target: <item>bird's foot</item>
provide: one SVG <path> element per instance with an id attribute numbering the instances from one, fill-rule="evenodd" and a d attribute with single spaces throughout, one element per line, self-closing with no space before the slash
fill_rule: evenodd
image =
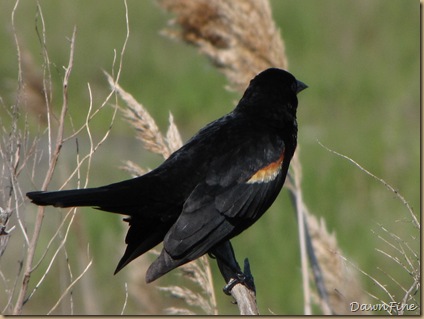
<path id="1" fill-rule="evenodd" d="M 228 295 L 231 295 L 231 291 L 235 285 L 240 284 L 244 285 L 245 286 L 250 290 L 256 293 L 256 291 L 253 277 L 250 270 L 250 265 L 248 260 L 247 257 L 244 261 L 244 272 L 242 273 L 238 273 L 236 274 L 236 278 L 231 278 L 228 283 L 227 283 L 223 289 L 224 293 Z"/>

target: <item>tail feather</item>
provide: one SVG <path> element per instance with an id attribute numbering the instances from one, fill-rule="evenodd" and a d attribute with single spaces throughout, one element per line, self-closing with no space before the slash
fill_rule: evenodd
<path id="1" fill-rule="evenodd" d="M 140 256 L 157 245 L 162 242 L 167 230 L 167 226 L 154 227 L 154 225 L 149 225 L 151 230 L 148 230 L 146 226 L 143 230 L 137 229 L 138 235 L 137 241 L 133 241 L 127 242 L 128 245 L 125 252 L 123 256 L 119 262 L 114 273 L 115 274 L 117 273 L 129 263 L 133 260 Z M 131 225 L 130 231 L 134 229 Z"/>
<path id="2" fill-rule="evenodd" d="M 99 188 L 91 188 L 87 189 L 80 189 L 60 191 L 46 192 L 40 191 L 30 192 L 26 194 L 30 199 L 33 203 L 37 205 L 46 206 L 51 205 L 57 207 L 66 207 L 89 206 L 95 207 L 97 206 L 101 206 L 103 201 L 106 196 L 106 190 Z"/>
<path id="3" fill-rule="evenodd" d="M 150 179 L 145 179 L 143 176 L 141 177 L 112 184 L 96 188 L 78 189 L 48 192 L 40 191 L 30 192 L 26 194 L 34 204 L 45 206 L 51 205 L 57 207 L 74 207 L 87 206 L 110 212 L 131 215 L 142 209 L 144 205 L 148 205 L 152 195 L 152 191 L 149 183 Z"/>
<path id="4" fill-rule="evenodd" d="M 178 267 L 191 261 L 191 260 L 185 258 L 179 259 L 174 259 L 167 253 L 165 249 L 162 249 L 161 253 L 157 259 L 150 265 L 146 273 L 146 282 L 149 283 L 155 280 L 174 269 Z"/>

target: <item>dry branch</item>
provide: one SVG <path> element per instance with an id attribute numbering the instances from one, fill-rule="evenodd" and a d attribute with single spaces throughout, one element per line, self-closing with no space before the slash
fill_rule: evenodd
<path id="1" fill-rule="evenodd" d="M 65 76 L 63 82 L 63 101 L 56 143 L 52 155 L 49 159 L 49 168 L 43 183 L 42 190 L 46 190 L 47 186 L 50 182 L 59 156 L 63 141 L 63 135 L 65 118 L 68 108 L 68 81 L 72 70 L 75 38 L 76 34 L 76 28 L 74 28 L 73 34 L 71 39 L 70 48 L 70 53 L 68 65 L 66 68 Z M 35 251 L 40 233 L 42 223 L 44 216 L 44 207 L 39 206 L 37 216 L 32 237 L 28 247 L 27 259 L 25 264 L 23 281 L 19 293 L 18 299 L 17 299 L 13 313 L 16 315 L 21 313 L 24 304 L 27 298 L 25 298 L 28 288 L 29 281 L 33 270 L 33 262 Z"/>
<path id="2" fill-rule="evenodd" d="M 15 207 L 12 211 L 16 216 L 24 239 L 21 264 L 18 268 L 15 283 L 7 290 L 8 300 L 2 312 L 6 313 L 21 314 L 24 306 L 33 296 L 44 282 L 57 262 L 60 252 L 67 260 L 66 243 L 74 217 L 75 210 L 69 213 L 62 221 L 41 254 L 39 261 L 34 261 L 35 252 L 39 244 L 40 232 L 44 217 L 44 207 L 39 207 L 35 219 L 33 228 L 29 227 L 20 214 L 25 198 L 18 182 L 18 177 L 21 172 L 31 170 L 30 177 L 32 181 L 39 172 L 38 168 L 41 161 L 45 161 L 42 156 L 41 138 L 30 140 L 26 121 L 23 131 L 19 125 L 23 108 L 29 106 L 35 99 L 26 99 L 28 92 L 24 87 L 30 85 L 39 88 L 39 98 L 44 99 L 45 112 L 47 124 L 46 132 L 48 143 L 48 166 L 40 190 L 46 190 L 55 173 L 58 161 L 64 142 L 85 130 L 88 136 L 90 144 L 90 150 L 87 155 L 80 158 L 77 154 L 77 167 L 66 182 L 76 175 L 81 176 L 80 168 L 83 163 L 88 163 L 86 180 L 87 184 L 91 157 L 107 137 L 113 123 L 117 109 L 113 115 L 110 126 L 102 139 L 98 142 L 94 142 L 90 131 L 89 122 L 107 103 L 114 94 L 113 90 L 107 97 L 101 106 L 92 112 L 92 97 L 89 85 L 90 105 L 86 121 L 75 133 L 68 137 L 64 135 L 66 121 L 69 117 L 68 112 L 69 103 L 68 86 L 73 67 L 76 33 L 75 27 L 69 42 L 69 57 L 68 64 L 64 68 L 62 84 L 62 105 L 59 117 L 55 117 L 50 107 L 52 87 L 50 71 L 51 62 L 48 55 L 45 24 L 41 6 L 37 5 L 36 31 L 42 48 L 42 56 L 44 61 L 42 77 L 31 76 L 32 72 L 36 73 L 36 66 L 30 63 L 29 53 L 21 50 L 15 26 L 15 15 L 20 0 L 16 0 L 12 13 L 12 30 L 15 41 L 18 59 L 18 87 L 16 93 L 16 102 L 11 109 L 12 130 L 3 136 L 9 140 L 2 139 L 0 146 L 0 157 L 5 160 L 1 168 L 6 171 L 6 176 L 3 180 L 9 179 L 8 209 L 14 203 Z M 69 282 L 65 283 L 64 290 L 50 312 L 63 303 L 64 297 L 68 295 L 72 311 L 73 305 L 72 289 L 86 272 L 91 264 L 83 265 L 80 273 L 75 279 L 68 261 L 66 270 L 69 274 Z M 49 252 L 59 240 L 59 243 L 40 278 L 29 292 L 29 284 L 34 272 L 46 258 Z M 14 227 L 6 230 L 6 223 L 1 219 L 0 231 L 4 235 Z M 125 48 L 125 43 L 122 49 L 117 78 L 121 72 L 122 58 Z M 29 78 L 25 79 L 25 72 L 29 73 Z M 6 133 L 6 127 L 2 125 L 1 129 Z M 52 117 L 57 121 L 53 126 Z M 35 83 L 28 83 L 29 79 Z M 32 235 L 28 230 L 32 229 Z"/>
<path id="3" fill-rule="evenodd" d="M 234 298 L 237 302 L 239 308 L 240 314 L 241 315 L 259 315 L 259 311 L 257 307 L 256 299 L 256 295 L 255 292 L 245 288 L 245 286 L 238 284 L 231 290 L 231 293 Z"/>

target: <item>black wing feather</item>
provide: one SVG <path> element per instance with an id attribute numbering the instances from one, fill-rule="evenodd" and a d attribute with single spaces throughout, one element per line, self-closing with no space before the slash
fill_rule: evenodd
<path id="1" fill-rule="evenodd" d="M 146 275 L 146 280 L 150 282 L 182 264 L 195 259 L 210 251 L 217 244 L 238 234 L 255 222 L 265 211 L 275 199 L 283 184 L 288 165 L 283 164 L 283 168 L 275 179 L 269 182 L 248 184 L 247 180 L 260 169 L 278 160 L 285 146 L 282 140 L 263 133 L 256 135 L 261 138 L 238 145 L 238 149 L 225 153 L 211 161 L 209 172 L 204 180 L 198 184 L 185 202 L 181 213 L 164 238 L 164 248 L 160 256 L 150 267 Z M 246 162 L 249 158 L 255 160 L 246 165 Z"/>

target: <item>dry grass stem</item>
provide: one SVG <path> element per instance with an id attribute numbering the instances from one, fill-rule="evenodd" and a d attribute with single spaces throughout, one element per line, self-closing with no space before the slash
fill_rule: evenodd
<path id="1" fill-rule="evenodd" d="M 139 312 L 147 315 L 160 314 L 163 312 L 164 305 L 163 294 L 156 289 L 152 289 L 152 285 L 145 282 L 145 274 L 150 264 L 150 258 L 146 258 L 153 256 L 156 249 L 150 250 L 149 254 L 138 259 L 136 267 L 129 267 L 127 271 L 128 277 L 127 277 L 129 297 L 131 299 L 138 305 Z"/>
<path id="2" fill-rule="evenodd" d="M 381 235 L 373 231 L 376 235 L 386 246 L 385 250 L 376 248 L 376 251 L 380 253 L 399 266 L 408 274 L 408 280 L 401 278 L 395 278 L 389 273 L 378 267 L 377 269 L 383 273 L 392 282 L 403 290 L 404 294 L 400 300 L 400 296 L 396 297 L 398 303 L 402 305 L 413 304 L 417 306 L 417 309 L 420 309 L 420 302 L 416 294 L 420 287 L 421 279 L 421 269 L 420 258 L 416 252 L 410 247 L 408 243 L 403 240 L 393 233 L 389 231 L 381 225 L 378 225 L 384 234 Z M 404 314 L 404 309 L 397 310 L 397 314 L 400 315 Z M 388 238 L 382 237 L 387 236 Z"/>
<path id="3" fill-rule="evenodd" d="M 159 154 L 166 158 L 170 155 L 171 152 L 154 120 L 145 108 L 138 102 L 135 99 L 132 95 L 124 90 L 110 75 L 106 73 L 107 78 L 112 89 L 116 91 L 121 98 L 126 104 L 126 108 L 120 108 L 121 111 L 124 117 L 135 129 L 137 133 L 137 137 L 143 144 L 146 149 L 154 153 Z"/>
<path id="4" fill-rule="evenodd" d="M 137 177 L 142 175 L 148 172 L 148 170 L 141 167 L 137 164 L 132 161 L 128 160 L 122 162 L 125 164 L 119 167 L 124 170 L 125 170 L 133 177 Z"/>
<path id="5" fill-rule="evenodd" d="M 113 92 L 110 93 L 103 102 L 97 109 L 93 111 L 93 106 L 92 102 L 93 100 L 90 86 L 88 83 L 89 101 L 90 101 L 85 123 L 77 130 L 73 134 L 68 137 L 64 139 L 64 142 L 76 137 L 80 133 L 85 130 L 89 141 L 90 149 L 81 159 L 78 151 L 77 154 L 77 164 L 73 171 L 69 175 L 60 188 L 61 189 L 67 185 L 77 174 L 78 176 L 78 181 L 82 178 L 78 175 L 83 164 L 86 164 L 87 166 L 85 181 L 85 185 L 82 187 L 87 187 L 88 183 L 92 157 L 94 154 L 108 138 L 110 133 L 117 114 L 117 109 L 115 108 L 111 118 L 110 123 L 108 127 L 103 136 L 98 142 L 94 142 L 91 132 L 90 126 L 90 122 L 107 104 L 112 96 Z M 77 146 L 78 150 L 78 140 L 76 140 Z"/>
<path id="6" fill-rule="evenodd" d="M 202 293 L 199 297 L 196 304 L 193 305 L 201 308 L 206 314 L 211 315 L 217 315 L 218 313 L 216 300 L 215 293 L 213 287 L 213 280 L 208 257 L 205 255 L 195 261 L 184 265 L 181 268 L 180 266 L 183 276 L 188 279 L 200 288 L 201 288 Z M 193 291 L 192 294 L 196 294 Z"/>
<path id="7" fill-rule="evenodd" d="M 192 316 L 197 314 L 187 309 L 178 308 L 174 307 L 170 307 L 165 309 L 165 313 L 168 315 L 179 316 Z"/>
<path id="8" fill-rule="evenodd" d="M 58 255 L 66 243 L 67 237 L 75 215 L 75 209 L 71 209 L 62 221 L 56 232 L 50 240 L 42 255 L 39 262 L 31 268 L 31 272 L 38 268 L 38 267 L 41 262 L 45 257 L 50 247 L 54 240 L 58 237 L 61 230 L 67 220 L 67 217 L 70 216 L 70 219 L 66 228 L 65 235 L 56 249 L 47 266 L 43 274 L 35 286 L 32 291 L 28 296 L 25 301 L 29 300 L 35 293 L 44 281 L 46 277 L 50 271 Z"/>
<path id="9" fill-rule="evenodd" d="M 56 303 L 47 314 L 48 315 L 49 315 L 56 309 L 67 294 L 70 293 L 70 292 L 72 288 L 84 275 L 88 270 L 90 267 L 92 263 L 92 260 L 90 260 L 90 261 L 85 268 L 77 278 L 71 283 L 68 286 L 59 298 L 57 302 Z"/>
<path id="10" fill-rule="evenodd" d="M 407 209 L 412 219 L 413 224 L 419 229 L 420 229 L 420 222 L 419 222 L 417 217 L 412 208 L 406 200 L 401 194 L 385 181 L 382 179 L 376 176 L 367 170 L 358 163 L 351 158 L 347 156 L 330 149 L 322 144 L 322 143 L 318 141 L 318 142 L 323 148 L 332 153 L 347 160 L 356 166 L 361 170 L 384 185 L 387 189 L 394 193 L 395 195 L 402 203 Z"/>
<path id="11" fill-rule="evenodd" d="M 51 111 L 50 103 L 52 99 L 53 88 L 51 87 L 53 86 L 51 78 L 50 61 L 46 43 L 47 43 L 45 24 L 44 18 L 40 4 L 37 4 L 37 13 L 40 18 L 41 22 L 42 30 L 41 35 L 38 28 L 38 24 L 36 24 L 36 30 L 39 41 L 42 45 L 42 54 L 44 62 L 42 82 L 43 88 L 45 108 L 44 114 L 47 120 L 48 130 L 49 145 L 51 145 L 52 138 L 51 134 L 52 130 L 52 126 L 51 117 L 53 116 L 58 123 L 58 120 Z M 45 119 L 41 118 L 40 121 L 45 122 Z"/>
<path id="12" fill-rule="evenodd" d="M 301 182 L 302 171 L 300 163 L 298 159 L 299 155 L 299 147 L 291 163 L 291 170 L 296 173 L 289 175 L 288 179 L 292 182 L 288 185 L 293 197 L 294 206 L 296 207 L 299 234 L 302 276 L 303 280 L 304 310 L 305 315 L 312 315 L 311 298 L 311 294 L 309 282 L 306 278 L 309 278 L 308 270 L 307 245 L 306 229 L 307 225 L 305 212 L 306 210 L 306 206 L 303 201 Z M 326 306 L 323 310 L 324 314 L 328 315 L 332 313 Z"/>
<path id="13" fill-rule="evenodd" d="M 179 29 L 173 28 L 168 29 L 164 32 L 169 36 L 180 39 L 199 48 L 200 52 L 208 57 L 217 68 L 227 76 L 232 90 L 243 91 L 250 79 L 260 71 L 272 66 L 287 69 L 287 61 L 283 42 L 278 29 L 273 20 L 269 1 L 265 0 L 243 1 L 221 0 L 216 1 L 202 0 L 195 1 L 177 0 L 159 0 L 159 4 L 168 11 L 174 13 L 176 17 L 170 24 L 172 26 L 177 25 Z"/>
<path id="14" fill-rule="evenodd" d="M 3 189 L 9 189 L 8 193 L 1 191 L 1 202 L 7 203 L 6 211 L 12 211 L 20 228 L 23 239 L 23 245 L 21 265 L 17 270 L 15 281 L 11 280 L 5 281 L 8 300 L 2 313 L 21 314 L 26 303 L 32 299 L 35 294 L 51 273 L 56 263 L 63 275 L 57 283 L 63 291 L 54 307 L 49 312 L 53 312 L 60 304 L 64 310 L 63 299 L 68 296 L 70 309 L 73 314 L 74 300 L 71 292 L 73 288 L 86 272 L 91 262 L 86 265 L 82 265 L 81 274 L 75 279 L 73 275 L 66 246 L 69 233 L 75 217 L 75 211 L 70 211 L 60 223 L 57 229 L 41 252 L 41 258 L 35 263 L 34 258 L 39 241 L 41 228 L 44 218 L 44 207 L 39 207 L 32 227 L 28 226 L 27 218 L 21 211 L 24 206 L 25 197 L 18 182 L 18 178 L 21 172 L 26 172 L 31 182 L 36 185 L 35 180 L 40 173 L 40 164 L 45 163 L 47 154 L 48 166 L 43 178 L 42 186 L 36 188 L 46 190 L 56 171 L 57 163 L 63 146 L 66 141 L 77 136 L 81 132 L 85 130 L 90 143 L 90 150 L 87 155 L 77 154 L 77 166 L 64 185 L 68 183 L 74 176 L 78 176 L 78 187 L 81 179 L 81 164 L 87 163 L 87 174 L 85 178 L 85 186 L 88 182 L 90 166 L 92 157 L 95 152 L 108 136 L 117 111 L 115 108 L 109 128 L 99 142 L 94 141 L 89 124 L 99 111 L 106 106 L 109 100 L 116 93 L 112 91 L 100 107 L 95 109 L 92 103 L 91 89 L 88 85 L 90 97 L 89 109 L 85 123 L 70 136 L 65 136 L 65 123 L 68 118 L 72 121 L 68 113 L 69 105 L 68 84 L 73 68 L 76 34 L 75 27 L 69 40 L 69 59 L 67 65 L 64 69 L 62 83 L 62 104 L 60 110 L 60 115 L 56 117 L 52 112 L 50 103 L 52 98 L 52 82 L 50 72 L 51 63 L 47 49 L 47 41 L 44 17 L 40 4 L 37 4 L 36 31 L 40 42 L 43 61 L 42 77 L 37 70 L 30 53 L 21 49 L 15 26 L 15 16 L 19 4 L 17 0 L 11 14 L 12 30 L 16 46 L 18 67 L 18 86 L 16 92 L 16 102 L 8 113 L 11 119 L 11 131 L 1 122 L 1 129 L 4 134 L 0 146 L 0 154 L 2 161 L 1 169 L 5 173 L 0 181 Z M 47 152 L 43 151 L 42 138 L 38 137 L 30 139 L 25 116 L 25 126 L 21 129 L 22 117 L 22 110 L 36 103 L 43 104 L 44 110 L 36 110 L 41 122 L 46 121 L 47 127 L 43 133 L 47 138 Z M 48 257 L 47 264 L 29 293 L 29 283 L 34 271 L 38 269 Z M 125 50 L 127 37 L 121 52 L 117 75 L 117 79 L 121 71 L 123 54 Z M 7 219 L 1 226 L 2 236 L 15 227 L 14 226 L 6 230 Z M 49 253 L 54 244 L 59 244 L 53 252 Z M 39 92 L 37 97 L 31 92 L 35 90 Z M 83 293 L 94 294 L 94 292 L 86 291 Z"/>
<path id="15" fill-rule="evenodd" d="M 421 305 L 414 295 L 420 289 L 421 276 L 421 267 L 419 254 L 404 240 L 392 232 L 386 229 L 383 225 L 378 224 L 384 235 L 373 232 L 385 245 L 385 250 L 377 248 L 375 250 L 404 269 L 409 278 L 410 283 L 408 287 L 404 287 L 405 284 L 402 284 L 400 280 L 395 278 L 388 272 L 379 267 L 376 268 L 381 272 L 393 283 L 404 291 L 404 296 L 396 296 L 390 292 L 388 285 L 384 283 L 354 265 L 355 269 L 360 272 L 375 283 L 385 294 L 389 300 L 385 302 L 382 298 L 368 292 L 368 295 L 377 301 L 383 304 L 388 305 L 392 303 L 403 305 L 410 303 L 415 304 L 419 310 Z M 374 175 L 348 156 L 339 153 L 326 147 L 322 143 L 318 142 L 323 148 L 332 153 L 347 160 L 364 172 L 381 183 L 389 190 L 396 195 L 396 197 L 406 208 L 411 219 L 411 223 L 417 232 L 411 235 L 412 240 L 416 241 L 420 236 L 420 224 L 417 217 L 409 204 L 402 195 L 386 182 L 382 179 Z M 404 314 L 404 308 L 397 309 L 389 307 L 388 314 Z M 348 261 L 345 257 L 340 256 L 343 260 Z M 402 278 L 402 282 L 408 281 Z"/>
<path id="16" fill-rule="evenodd" d="M 11 216 L 13 211 L 9 209 L 4 209 L 0 206 L 0 257 L 2 256 L 7 246 L 10 237 L 10 233 L 14 230 L 15 226 L 10 227 L 12 228 L 7 229 L 8 222 L 10 217 Z"/>
<path id="17" fill-rule="evenodd" d="M 183 144 L 180 134 L 176 125 L 175 125 L 173 117 L 171 113 L 169 113 L 169 126 L 166 135 L 166 141 L 170 152 L 173 152 L 179 149 Z"/>
<path id="18" fill-rule="evenodd" d="M 49 157 L 49 167 L 41 189 L 45 190 L 50 182 L 57 163 L 58 158 L 62 147 L 65 117 L 68 109 L 68 83 L 73 65 L 74 43 L 75 43 L 76 29 L 74 29 L 70 45 L 70 52 L 68 65 L 66 68 L 65 75 L 63 81 L 63 103 L 60 118 L 60 122 L 57 133 L 56 143 L 54 149 Z M 33 233 L 29 243 L 27 256 L 24 271 L 23 281 L 18 296 L 13 313 L 16 314 L 20 314 L 23 306 L 26 300 L 25 296 L 28 290 L 28 286 L 32 271 L 32 265 L 36 247 L 40 233 L 42 223 L 44 216 L 44 207 L 39 207 Z M 52 150 L 51 144 L 49 144 L 49 150 Z"/>
<path id="19" fill-rule="evenodd" d="M 121 312 L 120 316 L 121 314 L 121 316 L 124 315 L 125 310 L 126 310 L 128 299 L 128 286 L 126 282 L 125 285 L 125 298 L 123 306 Z"/>
<path id="20" fill-rule="evenodd" d="M 168 286 L 166 287 L 158 287 L 160 290 L 168 292 L 175 298 L 182 299 L 189 305 L 192 306 L 197 306 L 198 304 L 198 299 L 202 298 L 201 297 L 200 294 L 193 293 L 193 291 L 187 288 L 182 287 L 178 286 Z"/>
<path id="21" fill-rule="evenodd" d="M 367 301 L 362 291 L 360 278 L 356 274 L 340 257 L 338 253 L 340 249 L 337 242 L 336 236 L 334 232 L 329 232 L 323 218 L 319 218 L 309 213 L 306 207 L 305 214 L 308 220 L 308 227 L 312 241 L 314 251 L 318 259 L 328 296 L 328 301 L 329 305 L 320 305 L 323 308 L 329 307 L 333 314 L 342 315 L 352 314 L 349 306 L 352 301 L 365 303 Z M 355 314 L 365 314 L 359 311 Z"/>
<path id="22" fill-rule="evenodd" d="M 396 302 L 393 295 L 388 291 L 385 285 L 366 272 L 355 265 L 349 260 L 346 257 L 339 255 L 341 259 L 345 262 L 349 264 L 355 269 L 364 275 L 371 280 L 386 293 L 390 300 L 388 303 L 382 299 L 373 294 L 369 293 L 368 294 L 371 298 L 375 299 L 377 302 L 385 305 L 389 305 L 390 302 L 396 303 Z"/>

